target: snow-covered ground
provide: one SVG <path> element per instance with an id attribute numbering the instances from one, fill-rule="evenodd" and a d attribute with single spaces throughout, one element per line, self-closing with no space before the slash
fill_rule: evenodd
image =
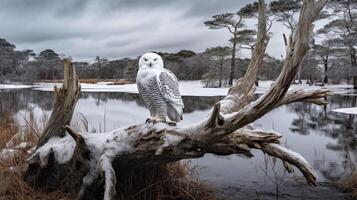
<path id="1" fill-rule="evenodd" d="M 183 96 L 224 96 L 228 93 L 228 88 L 204 88 L 201 81 L 179 81 L 180 91 Z M 138 93 L 137 89 L 136 84 L 116 85 L 111 85 L 110 86 L 111 82 L 99 82 L 96 84 L 92 84 L 82 83 L 81 86 L 83 92 L 119 92 L 134 93 Z M 53 91 L 54 86 L 60 87 L 63 84 L 59 83 L 36 83 L 33 85 L 4 85 L 0 84 L 0 89 L 9 89 L 32 88 L 35 90 L 46 91 Z M 323 86 L 329 89 L 336 94 L 343 94 L 347 95 L 351 92 L 352 86 L 345 84 L 338 85 L 329 85 Z M 261 94 L 265 92 L 272 85 L 273 81 L 259 81 L 259 88 L 258 86 L 255 93 Z M 310 86 L 306 84 L 300 84 L 298 85 L 292 85 L 291 88 L 298 89 L 314 89 L 321 88 L 321 86 Z"/>
<path id="2" fill-rule="evenodd" d="M 228 88 L 204 88 L 200 81 L 180 81 L 179 85 L 181 94 L 184 96 L 224 96 L 228 93 Z M 81 87 L 83 92 L 119 92 L 134 93 L 138 93 L 136 84 L 116 85 L 110 85 L 110 82 L 102 82 L 95 84 L 91 84 L 81 83 Z M 33 86 L 35 90 L 46 91 L 52 91 L 55 85 L 58 87 L 62 85 L 59 83 L 37 83 Z"/>
<path id="3" fill-rule="evenodd" d="M 18 89 L 29 88 L 33 87 L 32 85 L 28 85 L 14 84 L 0 84 L 0 89 Z"/>
<path id="4" fill-rule="evenodd" d="M 346 114 L 353 114 L 357 115 L 357 107 L 351 107 L 349 108 L 342 108 L 334 110 L 332 111 Z"/>
<path id="5" fill-rule="evenodd" d="M 289 87 L 291 88 L 298 89 L 304 89 L 309 90 L 314 89 L 325 88 L 329 89 L 335 94 L 346 94 L 352 92 L 348 89 L 353 89 L 353 87 L 352 85 L 344 84 L 337 84 L 331 85 L 319 86 L 313 85 L 311 86 L 305 83 L 301 84 L 293 84 Z M 266 92 L 274 82 L 275 81 L 259 81 L 259 85 L 257 88 L 256 93 L 262 94 Z"/>
<path id="6" fill-rule="evenodd" d="M 180 81 L 179 83 L 180 91 L 183 96 L 224 96 L 228 93 L 228 88 L 204 88 L 201 81 Z M 88 84 L 82 83 L 81 86 L 83 92 L 119 92 L 134 93 L 138 93 L 136 84 L 118 85 L 108 85 L 111 83 L 105 82 L 101 82 L 96 84 Z M 340 85 L 326 85 L 325 87 L 337 94 L 345 94 L 349 92 L 347 89 L 352 89 L 351 85 L 342 84 Z M 35 90 L 48 91 L 52 91 L 55 85 L 59 87 L 62 84 L 58 83 L 37 83 L 33 86 Z M 261 94 L 265 92 L 272 85 L 273 81 L 260 81 L 255 93 Z M 298 89 L 317 89 L 322 87 L 320 86 L 310 86 L 307 84 L 300 84 L 298 85 L 292 85 L 291 88 Z"/>

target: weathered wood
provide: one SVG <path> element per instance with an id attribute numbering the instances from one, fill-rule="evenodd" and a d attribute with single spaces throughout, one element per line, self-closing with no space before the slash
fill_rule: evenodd
<path id="1" fill-rule="evenodd" d="M 80 199 L 89 198 L 88 194 L 94 191 L 104 192 L 102 199 L 115 199 L 118 175 L 126 170 L 134 170 L 140 167 L 160 165 L 184 159 L 202 157 L 206 152 L 220 155 L 241 154 L 252 157 L 251 149 L 259 149 L 268 154 L 281 159 L 288 171 L 292 169 L 289 164 L 299 168 L 309 184 L 316 184 L 316 175 L 313 169 L 303 157 L 279 145 L 280 134 L 273 132 L 250 129 L 248 125 L 276 107 L 296 101 L 305 101 L 318 104 L 325 104 L 324 98 L 330 94 L 328 90 L 322 89 L 305 91 L 301 90 L 288 90 L 309 48 L 308 42 L 313 21 L 326 3 L 326 0 L 305 0 L 301 11 L 299 23 L 287 45 L 287 53 L 283 69 L 277 80 L 267 92 L 257 100 L 253 102 L 254 86 L 258 70 L 262 63 L 268 40 L 266 29 L 265 4 L 264 0 L 259 0 L 259 16 L 257 42 L 246 75 L 234 84 L 226 97 L 215 105 L 209 117 L 196 124 L 185 126 L 171 126 L 165 123 L 151 124 L 140 124 L 106 133 L 97 134 L 85 133 L 77 133 L 70 128 L 66 127 L 68 134 L 63 133 L 63 127 L 69 124 L 79 93 L 79 87 L 74 69 L 65 75 L 73 78 L 66 78 L 63 90 L 56 90 L 54 110 L 45 133 L 33 155 L 28 160 L 30 166 L 26 177 L 29 183 L 41 182 L 41 186 L 46 187 L 46 183 L 51 182 L 51 186 L 61 186 L 66 189 L 77 192 Z M 58 103 L 60 99 L 66 99 L 65 103 Z"/>
<path id="2" fill-rule="evenodd" d="M 252 101 L 255 89 L 254 85 L 257 78 L 258 71 L 260 66 L 262 66 L 264 56 L 269 39 L 266 29 L 266 16 L 265 5 L 260 2 L 259 5 L 259 11 L 257 39 L 252 55 L 251 59 L 246 72 L 243 78 L 239 79 L 229 90 L 228 95 L 220 102 L 221 106 L 220 112 L 224 114 L 228 114 L 237 111 L 247 104 Z"/>
<path id="3" fill-rule="evenodd" d="M 54 136 L 58 136 L 61 137 L 65 136 L 65 131 L 64 127 L 70 124 L 74 110 L 80 94 L 80 89 L 79 80 L 78 76 L 75 71 L 75 68 L 70 61 L 65 59 L 63 62 L 64 64 L 64 83 L 62 88 L 55 87 L 54 92 L 54 104 L 52 113 L 40 138 L 37 147 L 41 146 L 48 141 L 48 139 Z"/>

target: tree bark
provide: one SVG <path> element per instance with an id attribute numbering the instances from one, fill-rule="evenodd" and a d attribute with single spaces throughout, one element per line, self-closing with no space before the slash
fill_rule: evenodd
<path id="1" fill-rule="evenodd" d="M 327 75 L 328 71 L 328 57 L 329 57 L 327 54 L 323 60 L 324 60 L 324 78 L 323 82 L 324 86 L 326 84 L 328 84 L 328 73 Z"/>
<path id="2" fill-rule="evenodd" d="M 222 87 L 222 83 L 223 73 L 223 64 L 224 60 L 222 59 L 220 63 L 219 76 L 219 87 Z"/>
<path id="3" fill-rule="evenodd" d="M 50 120 L 48 127 L 52 127 L 53 132 L 45 131 L 41 139 L 37 149 L 28 159 L 29 165 L 25 178 L 28 183 L 41 188 L 62 188 L 77 193 L 79 199 L 96 199 L 101 198 L 108 200 L 115 198 L 118 187 L 125 187 L 117 183 L 122 181 L 123 175 L 129 171 L 134 172 L 144 167 L 151 167 L 185 159 L 202 157 L 205 153 L 211 153 L 219 155 L 240 154 L 252 157 L 251 149 L 259 149 L 268 154 L 282 160 L 287 171 L 292 172 L 292 165 L 298 168 L 304 176 L 309 184 L 316 184 L 316 175 L 313 169 L 302 156 L 285 148 L 279 144 L 280 134 L 273 132 L 252 129 L 250 124 L 272 110 L 282 105 L 298 101 L 304 101 L 322 105 L 326 104 L 324 98 L 330 94 L 328 90 L 322 89 L 305 91 L 301 90 L 288 90 L 309 48 L 308 41 L 313 22 L 327 1 L 323 0 L 316 1 L 310 0 L 305 0 L 302 9 L 299 22 L 294 34 L 288 43 L 286 57 L 283 68 L 278 78 L 268 91 L 257 100 L 253 102 L 253 97 L 255 89 L 254 85 L 259 67 L 262 66 L 264 55 L 268 41 L 266 29 L 265 4 L 264 0 L 259 0 L 259 16 L 257 42 L 245 76 L 238 80 L 230 89 L 227 96 L 215 105 L 209 116 L 198 123 L 186 126 L 173 126 L 167 123 L 149 124 L 140 124 L 100 134 L 82 133 L 77 133 L 67 126 L 65 135 L 62 127 L 69 123 L 68 118 L 72 115 L 79 89 L 78 80 L 73 67 L 70 73 L 65 73 L 65 81 L 64 87 L 65 99 L 72 99 L 71 103 L 57 103 L 51 116 L 66 116 L 64 120 Z M 65 106 L 68 111 L 57 109 Z M 57 97 L 62 95 L 55 95 L 55 103 Z M 52 117 L 57 119 L 62 117 Z"/>
<path id="4" fill-rule="evenodd" d="M 236 39 L 237 35 L 235 34 L 234 33 L 233 42 L 232 52 L 231 63 L 230 75 L 229 80 L 229 86 L 232 86 L 233 84 L 234 77 L 235 71 L 235 63 L 236 47 L 237 44 Z"/>
<path id="5" fill-rule="evenodd" d="M 38 142 L 37 148 L 46 143 L 51 137 L 56 136 L 62 137 L 65 136 L 65 131 L 64 127 L 70 124 L 76 103 L 77 103 L 80 93 L 79 79 L 77 75 L 74 67 L 69 60 L 64 60 L 64 83 L 62 88 L 55 87 L 54 92 L 54 109 L 52 113 L 41 137 Z"/>
<path id="6" fill-rule="evenodd" d="M 356 49 L 352 46 L 350 46 L 350 53 L 351 61 L 351 65 L 354 71 L 353 82 L 353 88 L 356 89 L 357 89 L 357 73 L 356 75 L 357 71 L 356 73 L 357 69 L 357 62 Z"/>

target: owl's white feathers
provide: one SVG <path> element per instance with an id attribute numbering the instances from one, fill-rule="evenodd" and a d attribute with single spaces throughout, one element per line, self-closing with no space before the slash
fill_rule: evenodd
<path id="1" fill-rule="evenodd" d="M 183 110 L 184 106 L 179 90 L 178 82 L 176 77 L 171 71 L 164 68 L 162 58 L 158 54 L 154 53 L 147 53 L 140 57 L 139 64 L 139 70 L 137 76 L 137 85 L 139 92 L 143 99 L 145 104 L 150 111 L 150 118 L 147 120 L 156 122 L 159 121 L 165 121 L 167 116 L 171 121 L 179 122 L 182 118 Z"/>

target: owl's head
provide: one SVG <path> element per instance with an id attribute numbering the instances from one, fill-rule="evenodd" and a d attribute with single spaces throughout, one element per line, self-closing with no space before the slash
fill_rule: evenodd
<path id="1" fill-rule="evenodd" d="M 146 53 L 140 57 L 139 62 L 139 69 L 147 68 L 148 69 L 163 68 L 163 61 L 161 57 L 158 54 L 150 52 L 148 53 Z"/>

